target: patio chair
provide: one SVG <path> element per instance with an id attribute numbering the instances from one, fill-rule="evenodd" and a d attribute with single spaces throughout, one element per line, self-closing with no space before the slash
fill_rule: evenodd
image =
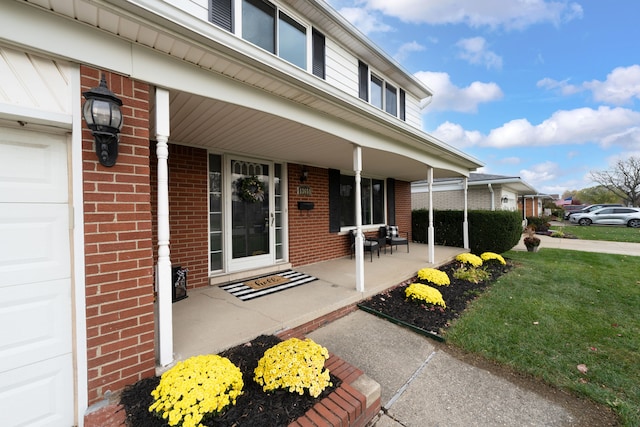
<path id="1" fill-rule="evenodd" d="M 397 226 L 390 225 L 386 227 L 386 244 L 391 247 L 391 254 L 393 254 L 393 247 L 401 245 L 407 245 L 407 253 L 409 253 L 409 245 L 408 232 L 404 232 L 405 237 L 401 237 L 400 232 Z"/>
<path id="2" fill-rule="evenodd" d="M 377 251 L 378 258 L 380 256 L 379 245 L 378 241 L 376 240 L 367 239 L 365 235 L 365 239 L 363 243 L 363 248 L 365 252 L 369 251 L 371 255 L 371 263 L 373 260 L 373 251 Z M 351 247 L 351 251 L 350 258 L 352 258 L 355 253 L 355 236 L 356 230 L 353 230 L 349 233 L 350 237 Z"/>

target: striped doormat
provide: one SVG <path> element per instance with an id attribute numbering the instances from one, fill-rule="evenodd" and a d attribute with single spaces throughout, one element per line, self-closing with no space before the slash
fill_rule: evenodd
<path id="1" fill-rule="evenodd" d="M 222 285 L 219 287 L 242 300 L 249 300 L 305 284 L 316 280 L 318 278 L 291 270 L 287 270 L 270 275 L 229 284 Z M 257 282 L 260 286 L 256 286 Z M 274 284 L 269 286 L 272 282 Z"/>

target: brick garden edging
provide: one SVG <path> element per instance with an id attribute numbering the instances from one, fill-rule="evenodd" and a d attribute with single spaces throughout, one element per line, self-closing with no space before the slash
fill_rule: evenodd
<path id="1" fill-rule="evenodd" d="M 289 427 L 364 427 L 381 411 L 381 403 L 379 390 L 368 397 L 359 390 L 359 384 L 367 378 L 364 372 L 331 353 L 325 365 L 332 374 L 342 381 L 341 385 L 328 396 L 318 402 L 300 418 L 290 424 Z M 119 427 L 125 425 L 126 415 L 124 408 L 118 402 L 112 402 L 86 415 L 84 427 Z M 304 335 L 358 309 L 355 304 L 343 308 L 292 329 L 281 332 L 277 336 L 283 340 L 293 337 L 304 339 Z M 117 400 L 114 395 L 112 401 Z"/>

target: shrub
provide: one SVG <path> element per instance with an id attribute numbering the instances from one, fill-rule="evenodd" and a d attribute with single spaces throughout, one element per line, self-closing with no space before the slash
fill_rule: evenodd
<path id="1" fill-rule="evenodd" d="M 405 290 L 405 296 L 411 301 L 423 302 L 429 304 L 438 305 L 442 307 L 442 308 L 446 308 L 446 305 L 444 301 L 441 293 L 436 289 L 427 285 L 422 284 L 418 283 L 411 283 Z"/>
<path id="2" fill-rule="evenodd" d="M 502 256 L 498 254 L 491 252 L 485 252 L 480 255 L 480 258 L 485 262 L 490 262 L 495 260 L 497 262 L 503 265 L 506 265 L 506 262 Z"/>
<path id="3" fill-rule="evenodd" d="M 150 412 L 160 413 L 170 426 L 194 427 L 201 426 L 200 422 L 204 416 L 218 414 L 230 405 L 234 405 L 238 396 L 242 394 L 243 383 L 241 370 L 228 359 L 217 355 L 201 355 L 179 362 L 161 376 L 160 383 L 151 393 L 155 400 L 149 408 Z"/>
<path id="4" fill-rule="evenodd" d="M 441 286 L 447 286 L 450 284 L 450 280 L 446 273 L 437 269 L 431 268 L 424 268 L 419 270 L 417 274 L 419 279 L 424 280 L 436 285 Z"/>
<path id="5" fill-rule="evenodd" d="M 472 266 L 473 267 L 478 267 L 482 266 L 483 262 L 482 258 L 476 255 L 469 253 L 463 253 L 458 255 L 457 255 L 455 259 L 463 264 L 468 264 Z"/>
<path id="6" fill-rule="evenodd" d="M 296 338 L 290 338 L 268 349 L 259 361 L 254 373 L 254 380 L 267 392 L 280 388 L 303 395 L 306 389 L 311 397 L 317 397 L 326 387 L 331 385 L 329 371 L 323 368 L 325 361 L 329 356 L 327 349 L 317 344 L 310 339 L 300 340 Z"/>
<path id="7" fill-rule="evenodd" d="M 462 266 L 454 271 L 454 277 L 461 280 L 464 280 L 475 283 L 477 284 L 490 278 L 490 273 L 484 269 L 473 267 L 468 267 Z"/>
<path id="8" fill-rule="evenodd" d="M 470 253 L 479 254 L 488 251 L 494 251 L 498 253 L 506 252 L 518 244 L 522 233 L 522 216 L 521 212 L 476 210 L 468 212 Z M 463 211 L 437 210 L 434 214 L 434 227 L 435 231 L 434 242 L 439 245 L 458 247 L 463 247 Z M 424 243 L 428 241 L 428 210 L 424 209 L 412 210 L 412 236 L 415 241 Z"/>

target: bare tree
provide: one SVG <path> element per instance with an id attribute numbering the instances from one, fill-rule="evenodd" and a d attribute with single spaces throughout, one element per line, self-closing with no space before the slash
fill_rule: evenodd
<path id="1" fill-rule="evenodd" d="M 640 202 L 640 158 L 632 156 L 624 160 L 618 160 L 611 169 L 603 171 L 592 171 L 590 174 L 592 179 L 599 184 L 603 186 L 630 204 L 637 207 Z"/>

